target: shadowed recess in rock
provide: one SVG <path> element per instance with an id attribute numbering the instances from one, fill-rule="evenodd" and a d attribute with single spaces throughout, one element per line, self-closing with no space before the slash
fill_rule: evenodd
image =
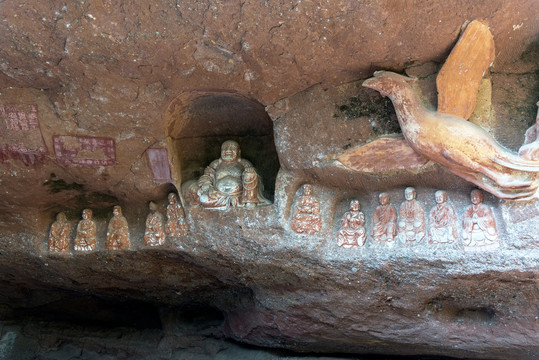
<path id="1" fill-rule="evenodd" d="M 171 165 L 173 181 L 179 190 L 181 183 L 199 178 L 203 173 L 205 167 L 219 157 L 221 145 L 225 140 L 234 140 L 239 143 L 241 150 L 241 157 L 250 161 L 261 175 L 264 186 L 264 196 L 273 201 L 276 175 L 279 168 L 279 161 L 274 143 L 273 124 L 263 105 L 251 98 L 229 91 L 196 91 L 182 94 L 171 102 L 164 116 L 164 124 Z"/>
<path id="2" fill-rule="evenodd" d="M 47 322 L 63 322 L 76 325 L 91 326 L 122 327 L 130 327 L 138 329 L 158 329 L 162 328 L 159 313 L 157 307 L 149 303 L 133 300 L 106 299 L 92 296 L 85 296 L 73 294 L 48 303 L 36 307 L 26 308 L 14 308 L 5 315 L 8 320 L 23 320 L 29 317 L 32 321 Z"/>

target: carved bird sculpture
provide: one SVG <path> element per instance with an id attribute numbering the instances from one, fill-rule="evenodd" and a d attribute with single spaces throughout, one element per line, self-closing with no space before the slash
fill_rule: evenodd
<path id="1" fill-rule="evenodd" d="M 482 128 L 455 115 L 432 111 L 423 106 L 419 98 L 410 85 L 415 79 L 407 77 L 388 71 L 376 71 L 373 77 L 364 81 L 363 86 L 376 90 L 383 96 L 389 97 L 394 105 L 402 132 L 409 145 L 419 154 L 444 166 L 453 173 L 474 184 L 500 198 L 510 200 L 530 200 L 538 197 L 539 179 L 539 161 L 530 160 L 522 158 L 498 144 L 495 139 Z"/>

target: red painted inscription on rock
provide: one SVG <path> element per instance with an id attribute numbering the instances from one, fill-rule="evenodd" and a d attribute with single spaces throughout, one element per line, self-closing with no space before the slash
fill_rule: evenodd
<path id="1" fill-rule="evenodd" d="M 38 128 L 39 127 L 38 118 L 37 106 L 33 104 L 29 105 L 0 105 L 0 115 L 3 117 L 6 129 L 10 130 L 21 131 L 25 131 Z"/>
<path id="2" fill-rule="evenodd" d="M 152 148 L 147 150 L 148 158 L 150 166 L 153 176 L 155 180 L 170 181 L 171 179 L 171 174 L 170 167 L 168 161 L 168 153 L 166 148 Z"/>
<path id="3" fill-rule="evenodd" d="M 65 135 L 59 136 L 57 135 L 53 137 L 55 155 L 58 163 L 65 165 L 101 166 L 110 166 L 115 164 L 115 143 L 113 138 L 95 137 L 71 136 Z"/>
<path id="4" fill-rule="evenodd" d="M 7 163 L 11 160 L 18 160 L 27 166 L 35 166 L 33 165 L 44 163 L 48 152 L 46 147 L 39 127 L 38 114 L 38 107 L 34 104 L 0 104 L 0 163 Z"/>

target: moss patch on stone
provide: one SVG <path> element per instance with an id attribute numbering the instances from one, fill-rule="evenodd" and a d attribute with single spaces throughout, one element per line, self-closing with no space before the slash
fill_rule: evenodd
<path id="1" fill-rule="evenodd" d="M 341 105 L 337 105 L 338 112 L 334 116 L 346 120 L 355 119 L 363 116 L 382 115 L 391 113 L 392 109 L 394 112 L 390 99 L 380 97 L 378 98 L 373 98 L 369 96 L 363 96 L 359 95 L 359 96 L 350 97 L 347 103 Z"/>
<path id="2" fill-rule="evenodd" d="M 111 216 L 113 207 L 118 204 L 118 199 L 113 196 L 97 192 L 88 193 L 82 194 L 76 197 L 76 201 L 78 205 L 81 209 L 88 208 L 92 209 L 93 214 L 93 218 L 98 219 L 106 219 Z"/>
<path id="3" fill-rule="evenodd" d="M 60 179 L 52 172 L 49 179 L 45 181 L 44 186 L 48 186 L 50 194 L 58 194 L 64 191 L 75 191 L 75 194 L 68 195 L 69 199 L 70 200 L 64 199 L 66 209 L 61 209 L 69 220 L 80 220 L 81 216 L 82 210 L 86 208 L 92 209 L 94 219 L 107 219 L 111 215 L 113 206 L 118 204 L 118 199 L 114 196 L 98 192 L 86 192 L 83 185 L 75 182 L 69 183 L 62 179 Z"/>
<path id="4" fill-rule="evenodd" d="M 350 97 L 346 103 L 342 104 L 336 104 L 336 111 L 333 117 L 340 118 L 344 121 L 349 121 L 364 117 L 369 117 L 371 121 L 372 131 L 377 135 L 395 133 L 400 133 L 400 128 L 396 118 L 396 114 L 393 105 L 389 99 L 378 96 L 371 96 L 365 93 L 361 93 L 357 96 Z"/>
<path id="5" fill-rule="evenodd" d="M 68 183 L 62 179 L 58 179 L 54 173 L 50 173 L 50 178 L 44 182 L 44 186 L 49 187 L 49 192 L 53 194 L 59 193 L 63 191 L 73 190 L 78 191 L 82 191 L 84 187 L 80 184 L 74 182 L 72 183 Z"/>
<path id="6" fill-rule="evenodd" d="M 531 42 L 520 56 L 520 59 L 524 62 L 528 63 L 535 62 L 537 63 L 537 54 L 539 54 L 539 40 L 535 39 L 537 40 Z"/>
<path id="7" fill-rule="evenodd" d="M 526 122 L 526 127 L 530 127 L 536 123 L 537 106 L 536 103 L 538 99 L 537 95 L 539 92 L 539 69 L 533 72 L 517 77 L 517 86 L 522 89 L 530 89 L 530 83 L 533 83 L 533 86 L 527 93 L 526 101 L 516 101 L 510 91 L 506 100 L 502 102 L 503 106 L 510 110 L 511 113 L 517 116 L 514 118 L 519 118 Z"/>

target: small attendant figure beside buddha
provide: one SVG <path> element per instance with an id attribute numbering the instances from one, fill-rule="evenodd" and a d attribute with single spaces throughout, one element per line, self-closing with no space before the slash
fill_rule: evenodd
<path id="1" fill-rule="evenodd" d="M 167 221 L 166 224 L 166 233 L 171 237 L 178 237 L 187 235 L 189 231 L 189 228 L 186 221 L 184 209 L 182 206 L 180 201 L 175 193 L 169 193 L 168 198 L 169 204 L 167 205 L 166 212 Z"/>
<path id="2" fill-rule="evenodd" d="M 149 204 L 149 208 L 150 212 L 146 220 L 146 224 L 144 236 L 144 244 L 147 246 L 159 246 L 164 244 L 165 240 L 165 235 L 164 218 L 162 214 L 158 211 L 157 205 L 152 200 Z"/>

